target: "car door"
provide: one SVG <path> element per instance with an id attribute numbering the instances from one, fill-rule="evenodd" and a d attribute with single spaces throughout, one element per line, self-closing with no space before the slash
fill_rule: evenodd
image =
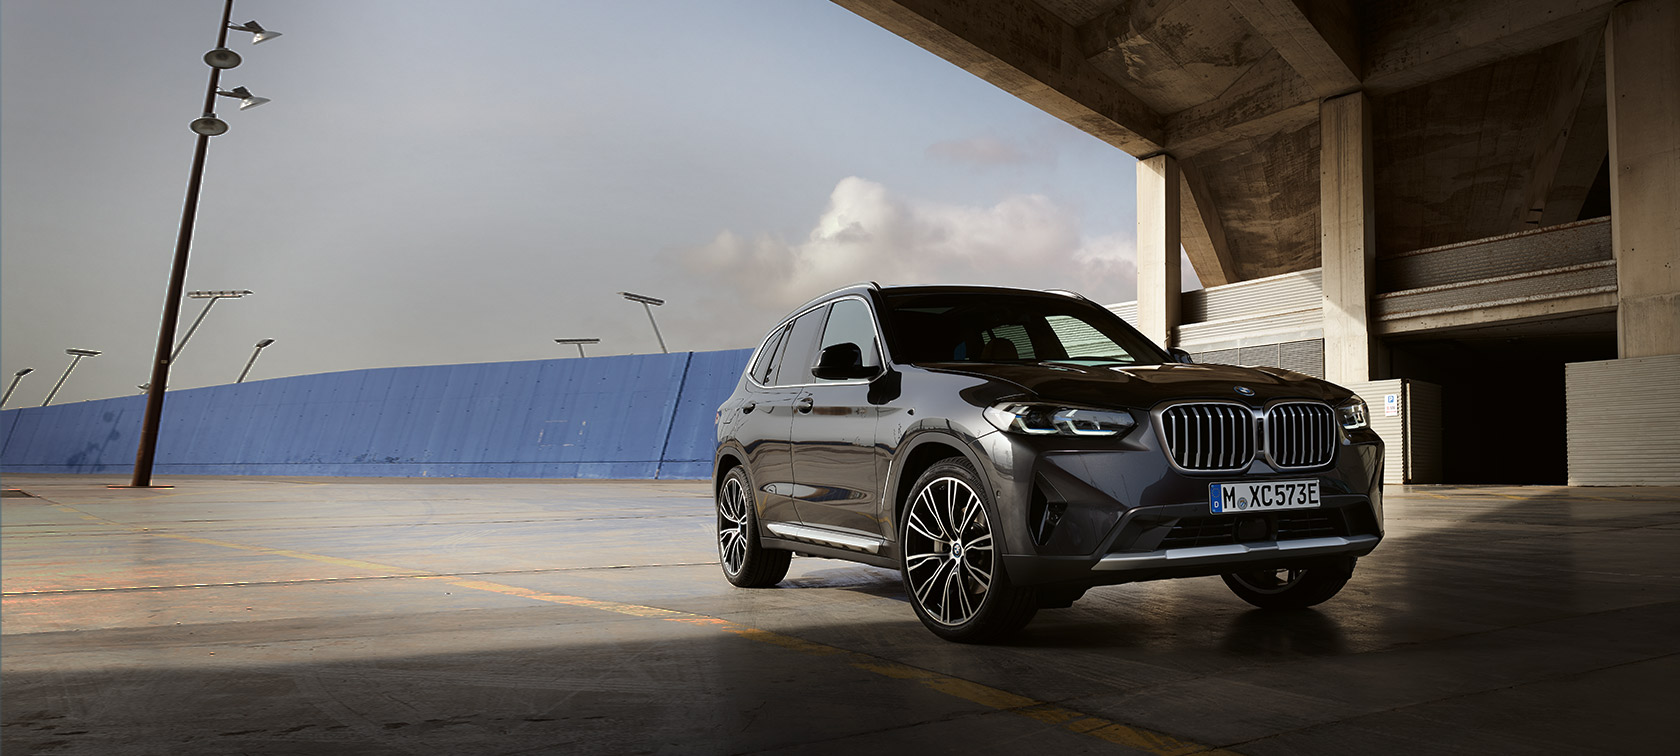
<path id="1" fill-rule="evenodd" d="M 804 393 L 796 400 L 792 434 L 793 470 L 798 511 L 806 525 L 884 536 L 884 516 L 880 510 L 876 427 L 881 409 L 868 401 L 869 380 L 865 378 L 826 380 L 811 376 L 807 367 Z M 843 343 L 857 344 L 863 356 L 863 365 L 878 368 L 882 366 L 873 311 L 862 298 L 848 297 L 833 302 L 821 338 L 806 365 L 814 364 L 823 349 Z"/>
<path id="2" fill-rule="evenodd" d="M 755 363 L 749 376 L 742 402 L 733 409 L 736 419 L 732 431 L 745 451 L 761 519 L 768 522 L 800 522 L 800 517 L 794 502 L 795 479 L 792 465 L 791 436 L 796 403 L 804 393 L 803 382 L 809 378 L 807 355 L 815 346 L 826 311 L 826 306 L 800 315 L 782 328 L 765 343 L 771 360 L 764 364 Z"/>

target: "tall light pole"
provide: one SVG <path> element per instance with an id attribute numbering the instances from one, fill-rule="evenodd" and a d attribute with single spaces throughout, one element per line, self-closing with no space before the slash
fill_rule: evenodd
<path id="1" fill-rule="evenodd" d="M 236 381 L 236 383 L 242 383 L 245 379 L 263 349 L 273 344 L 275 340 L 271 338 L 266 338 L 256 343 L 254 351 L 247 364 Z"/>
<path id="2" fill-rule="evenodd" d="M 663 353 L 669 353 L 666 347 L 651 310 L 651 306 L 662 306 L 665 302 L 664 300 L 628 292 L 618 292 L 621 296 L 630 301 L 643 304 Z"/>
<path id="3" fill-rule="evenodd" d="M 559 344 L 571 344 L 577 347 L 580 358 L 586 357 L 583 346 L 587 344 L 600 344 L 600 338 L 558 338 L 553 340 Z"/>
<path id="4" fill-rule="evenodd" d="M 211 69 L 202 115 L 190 123 L 189 128 L 198 135 L 155 353 L 152 375 L 148 384 L 146 410 L 138 446 L 131 487 L 150 487 L 169 371 L 171 363 L 193 230 L 201 187 L 205 159 L 210 137 L 226 133 L 228 124 L 215 116 L 216 97 L 223 96 L 239 99 L 241 111 L 269 101 L 253 95 L 243 87 L 227 90 L 219 89 L 221 71 L 239 66 L 242 57 L 226 48 L 228 29 L 235 29 L 254 34 L 253 44 L 278 35 L 252 22 L 240 25 L 230 23 L 233 0 L 226 0 L 218 28 L 216 47 L 203 57 Z"/>
<path id="5" fill-rule="evenodd" d="M 83 357 L 99 356 L 102 352 L 96 350 L 76 349 L 66 349 L 66 354 L 72 355 L 73 358 L 66 370 L 49 394 L 41 406 L 47 406 L 65 382 L 71 373 Z"/>
<path id="6" fill-rule="evenodd" d="M 13 379 L 5 393 L 3 398 L 0 398 L 0 408 L 6 403 L 21 380 L 22 377 L 34 371 L 33 368 L 23 368 L 15 373 Z"/>

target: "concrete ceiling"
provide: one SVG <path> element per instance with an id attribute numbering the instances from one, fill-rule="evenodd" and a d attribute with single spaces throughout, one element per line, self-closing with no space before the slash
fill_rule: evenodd
<path id="1" fill-rule="evenodd" d="M 1328 97 L 1364 90 L 1372 99 L 1378 253 L 1384 255 L 1570 221 L 1596 207 L 1591 192 L 1607 153 L 1602 34 L 1612 0 L 898 0 L 834 0 L 839 4 L 1136 157 L 1171 153 L 1183 166 L 1184 244 L 1201 279 L 1211 285 L 1318 267 L 1319 102 Z"/>

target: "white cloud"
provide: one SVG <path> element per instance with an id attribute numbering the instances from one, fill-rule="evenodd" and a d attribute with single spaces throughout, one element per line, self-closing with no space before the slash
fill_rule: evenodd
<path id="1" fill-rule="evenodd" d="M 742 313 L 748 307 L 760 324 L 823 292 L 854 282 L 872 280 L 884 284 L 984 284 L 1076 290 L 1106 304 L 1135 298 L 1135 251 L 1130 233 L 1090 238 L 1082 234 L 1079 215 L 1041 195 L 1013 195 L 989 207 L 948 204 L 898 196 L 879 183 L 851 176 L 837 183 L 827 207 L 805 239 L 795 243 L 765 232 L 746 236 L 726 229 L 705 246 L 680 254 L 683 266 L 709 281 L 719 300 L 711 311 Z"/>

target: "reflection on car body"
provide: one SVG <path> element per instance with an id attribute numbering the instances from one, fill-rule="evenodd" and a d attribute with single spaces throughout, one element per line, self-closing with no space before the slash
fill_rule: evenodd
<path id="1" fill-rule="evenodd" d="M 899 569 L 916 614 L 931 631 L 953 641 L 1001 639 L 1025 626 L 1039 608 L 1069 605 L 1093 585 L 1219 574 L 1239 597 L 1264 608 L 1305 607 L 1330 599 L 1350 578 L 1356 558 L 1370 552 L 1382 537 L 1382 442 L 1369 427 L 1364 403 L 1345 388 L 1278 368 L 1196 365 L 1155 345 L 1111 312 L 1075 294 L 986 287 L 890 287 L 862 284 L 821 296 L 789 315 L 762 340 L 732 396 L 719 408 L 715 482 L 720 557 L 727 579 L 742 587 L 772 586 L 784 578 L 794 552 Z"/>

